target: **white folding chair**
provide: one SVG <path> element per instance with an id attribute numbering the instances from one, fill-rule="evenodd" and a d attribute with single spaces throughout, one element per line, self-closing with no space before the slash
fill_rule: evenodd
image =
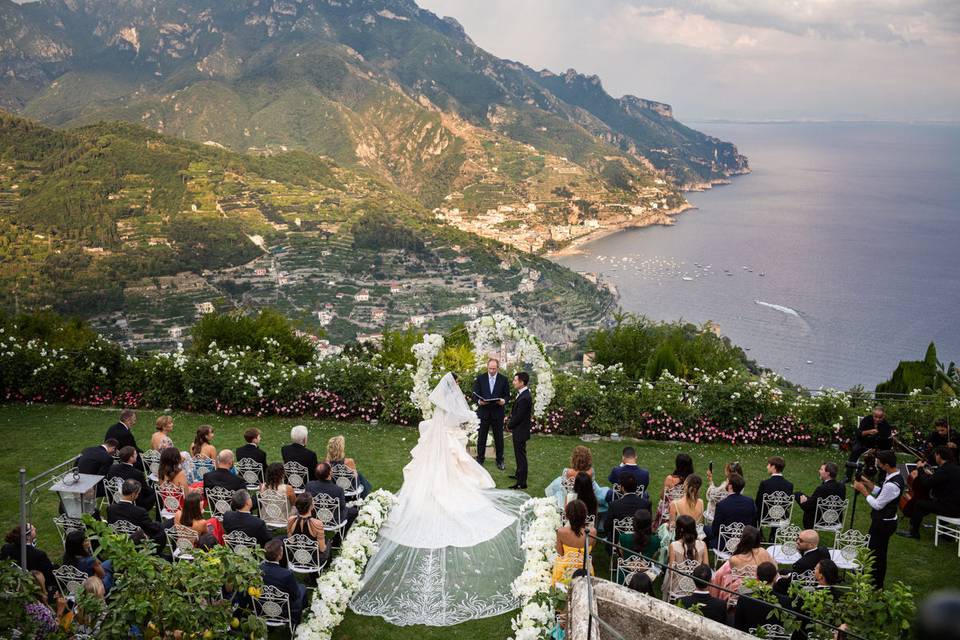
<path id="1" fill-rule="evenodd" d="M 223 515 L 231 510 L 231 501 L 235 493 L 221 486 L 214 486 L 205 490 L 207 504 L 207 508 L 213 517 L 222 520 Z"/>
<path id="2" fill-rule="evenodd" d="M 561 487 L 563 491 L 563 504 L 565 505 L 567 502 L 567 496 L 572 493 L 573 493 L 574 489 L 575 477 L 563 476 L 561 479 Z"/>
<path id="3" fill-rule="evenodd" d="M 798 526 L 789 525 L 791 526 L 780 527 L 776 529 L 774 544 L 769 547 L 768 551 L 774 561 L 778 564 L 792 564 L 800 559 L 801 555 L 797 547 L 797 542 L 802 529 Z"/>
<path id="4" fill-rule="evenodd" d="M 287 537 L 283 541 L 288 568 L 295 573 L 306 574 L 319 574 L 326 564 L 322 559 L 318 542 L 311 537 L 299 533 Z"/>
<path id="5" fill-rule="evenodd" d="M 224 542 L 229 548 L 239 555 L 251 555 L 253 550 L 258 547 L 258 541 L 240 530 L 236 530 L 229 533 L 224 534 Z"/>
<path id="6" fill-rule="evenodd" d="M 700 561 L 696 559 L 686 559 L 681 561 L 672 563 L 669 566 L 668 571 L 673 572 L 667 598 L 669 603 L 673 601 L 692 594 L 696 587 L 694 579 L 689 575 L 682 574 L 690 574 L 699 566 Z"/>
<path id="7" fill-rule="evenodd" d="M 271 585 L 263 585 L 260 595 L 252 598 L 255 616 L 259 618 L 269 627 L 288 627 L 292 638 L 296 627 L 292 620 L 289 598 L 288 594 Z"/>
<path id="8" fill-rule="evenodd" d="M 935 530 L 935 536 L 934 540 L 935 546 L 939 546 L 939 537 L 942 536 L 958 540 L 958 557 L 960 557 L 960 518 L 955 518 L 937 515 L 936 519 Z"/>
<path id="9" fill-rule="evenodd" d="M 197 482 L 202 482 L 204 475 L 209 472 L 215 470 L 215 464 L 212 459 L 204 455 L 197 455 L 192 458 L 192 467 L 189 480 L 190 484 Z"/>
<path id="10" fill-rule="evenodd" d="M 122 486 L 124 481 L 123 478 L 118 477 L 114 477 L 104 478 L 103 482 L 104 488 L 110 504 L 118 502 L 122 497 Z"/>
<path id="11" fill-rule="evenodd" d="M 751 635 L 769 640 L 790 640 L 791 636 L 785 629 L 783 626 L 774 624 L 765 624 L 758 627 L 750 628 L 748 632 Z"/>
<path id="12" fill-rule="evenodd" d="M 729 559 L 739 544 L 745 527 L 744 523 L 735 522 L 728 525 L 720 525 L 718 533 L 718 542 L 717 547 L 714 551 L 714 568 L 721 561 L 725 561 Z"/>
<path id="13" fill-rule="evenodd" d="M 815 574 L 815 570 L 811 569 L 800 573 L 791 573 L 791 581 L 799 584 L 805 591 L 812 591 L 816 589 L 818 585 L 818 582 Z"/>
<path id="14" fill-rule="evenodd" d="M 309 476 L 307 468 L 298 462 L 292 461 L 283 463 L 284 468 L 286 483 L 293 487 L 295 493 L 302 493 Z"/>
<path id="15" fill-rule="evenodd" d="M 234 466 L 238 474 L 247 484 L 247 491 L 257 491 L 264 481 L 264 470 L 262 465 L 252 458 L 244 458 L 236 461 Z"/>
<path id="16" fill-rule="evenodd" d="M 870 538 L 870 534 L 865 534 L 855 528 L 839 532 L 835 537 L 834 547 L 830 552 L 831 558 L 840 569 L 848 570 L 859 569 L 860 566 L 857 560 L 860 550 L 868 547 Z"/>
<path id="17" fill-rule="evenodd" d="M 619 483 L 614 483 L 612 486 L 612 496 L 613 500 L 621 499 L 626 494 Z M 642 485 L 639 485 L 636 490 L 631 493 L 642 497 L 646 489 L 646 487 Z"/>
<path id="18" fill-rule="evenodd" d="M 738 584 L 737 594 L 730 594 L 727 603 L 728 608 L 735 607 L 739 598 L 739 594 L 745 591 L 743 584 L 744 580 L 751 578 L 756 578 L 757 566 L 752 564 L 731 569 L 731 575 L 733 578 L 732 584 Z"/>
<path id="19" fill-rule="evenodd" d="M 170 482 L 160 482 L 155 493 L 161 518 L 173 518 L 177 510 L 181 509 L 185 496 L 182 487 Z"/>
<path id="20" fill-rule="evenodd" d="M 141 531 L 140 527 L 126 520 L 121 519 L 107 525 L 116 534 L 131 537 Z"/>
<path id="21" fill-rule="evenodd" d="M 768 527 L 777 528 L 789 526 L 791 521 L 794 502 L 793 496 L 781 491 L 765 494 L 762 497 L 760 520 L 760 527 Z"/>
<path id="22" fill-rule="evenodd" d="M 818 498 L 816 506 L 814 530 L 821 531 L 828 531 L 836 533 L 842 529 L 849 501 L 837 495 L 832 495 L 825 498 Z"/>
<path id="23" fill-rule="evenodd" d="M 148 480 L 156 483 L 158 479 L 157 472 L 158 474 L 160 459 L 160 452 L 152 449 L 141 452 L 140 457 L 144 470 Z"/>
<path id="24" fill-rule="evenodd" d="M 192 529 L 183 525 L 178 524 L 174 524 L 165 531 L 171 551 L 174 560 L 194 560 L 193 552 L 199 539 L 198 533 Z"/>
<path id="25" fill-rule="evenodd" d="M 325 531 L 340 533 L 346 524 L 345 514 L 340 514 L 340 504 L 337 498 L 328 494 L 319 493 L 313 497 L 316 518 L 322 520 Z"/>
<path id="26" fill-rule="evenodd" d="M 260 516 L 270 528 L 286 528 L 290 515 L 290 507 L 286 495 L 271 489 L 265 489 L 257 494 L 258 507 Z"/>
<path id="27" fill-rule="evenodd" d="M 73 599 L 77 591 L 82 589 L 83 582 L 89 577 L 87 573 L 69 564 L 64 564 L 52 570 L 57 583 L 58 589 L 65 599 Z"/>
<path id="28" fill-rule="evenodd" d="M 362 488 L 359 483 L 359 477 L 357 473 L 345 464 L 332 465 L 331 472 L 331 476 L 334 481 L 344 491 L 346 499 L 353 498 L 360 495 Z"/>
<path id="29" fill-rule="evenodd" d="M 648 562 L 641 556 L 635 555 L 625 559 L 621 557 L 616 557 L 616 570 L 612 579 L 619 584 L 628 585 L 633 576 L 638 573 L 645 573 L 649 572 L 651 568 Z"/>
<path id="30" fill-rule="evenodd" d="M 612 523 L 611 542 L 615 545 L 620 544 L 620 537 L 622 534 L 633 533 L 633 521 L 631 517 L 614 519 Z M 616 558 L 622 556 L 622 551 L 616 547 L 611 547 L 610 570 L 611 580 L 614 580 L 614 565 Z"/>
<path id="31" fill-rule="evenodd" d="M 53 518 L 53 521 L 60 537 L 62 544 L 65 544 L 65 538 L 68 533 L 72 531 L 85 531 L 85 527 L 81 519 L 77 518 L 73 518 L 65 514 L 61 514 Z"/>

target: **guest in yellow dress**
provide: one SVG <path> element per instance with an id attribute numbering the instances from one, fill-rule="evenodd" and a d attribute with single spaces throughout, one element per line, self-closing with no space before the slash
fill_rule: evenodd
<path id="1" fill-rule="evenodd" d="M 555 561 L 552 578 L 553 584 L 561 583 L 568 584 L 574 572 L 584 566 L 584 548 L 586 543 L 588 549 L 592 549 L 595 540 L 596 532 L 595 528 L 586 524 L 587 514 L 587 507 L 583 501 L 576 499 L 566 504 L 565 513 L 567 524 L 558 530 L 556 536 L 556 548 L 558 555 Z M 587 568 L 591 576 L 594 574 L 591 560 Z"/>

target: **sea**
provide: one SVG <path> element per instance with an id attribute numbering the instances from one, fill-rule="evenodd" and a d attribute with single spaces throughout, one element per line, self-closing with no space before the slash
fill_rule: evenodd
<path id="1" fill-rule="evenodd" d="M 686 196 L 696 208 L 676 216 L 676 225 L 624 230 L 582 246 L 582 253 L 557 259 L 577 271 L 598 273 L 618 288 L 623 309 L 655 320 L 711 322 L 759 364 L 809 388 L 863 386 L 869 390 L 890 376 L 900 359 L 921 360 L 929 343 L 935 341 L 940 361 L 960 361 L 960 125 L 865 123 L 691 123 L 696 129 L 734 143 L 749 159 L 752 173 L 732 178 L 732 183 Z"/>

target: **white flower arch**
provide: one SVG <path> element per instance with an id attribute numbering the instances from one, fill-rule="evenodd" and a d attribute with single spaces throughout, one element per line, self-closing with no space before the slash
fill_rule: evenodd
<path id="1" fill-rule="evenodd" d="M 501 313 L 486 315 L 465 323 L 472 345 L 478 368 L 483 368 L 491 352 L 510 340 L 516 342 L 518 361 L 530 363 L 537 385 L 537 392 L 534 399 L 533 415 L 541 418 L 555 395 L 552 366 L 541 341 L 511 317 Z M 438 334 L 426 334 L 421 342 L 411 347 L 418 364 L 413 374 L 413 389 L 410 396 L 412 401 L 421 411 L 425 418 L 432 416 L 432 405 L 428 400 L 434 361 L 444 346 L 444 338 Z"/>

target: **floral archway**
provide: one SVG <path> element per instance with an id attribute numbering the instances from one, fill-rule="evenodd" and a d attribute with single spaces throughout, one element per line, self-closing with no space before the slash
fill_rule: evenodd
<path id="1" fill-rule="evenodd" d="M 553 371 L 543 343 L 525 328 L 519 325 L 511 316 L 501 313 L 482 316 L 465 324 L 473 349 L 477 368 L 482 368 L 490 354 L 504 344 L 512 342 L 516 344 L 516 361 L 530 364 L 536 385 L 533 411 L 534 417 L 542 417 L 554 396 Z M 432 416 L 432 405 L 428 399 L 434 362 L 444 346 L 444 338 L 438 334 L 425 334 L 421 342 L 412 347 L 417 364 L 413 374 L 413 389 L 410 396 L 412 401 L 421 411 L 425 418 Z"/>

